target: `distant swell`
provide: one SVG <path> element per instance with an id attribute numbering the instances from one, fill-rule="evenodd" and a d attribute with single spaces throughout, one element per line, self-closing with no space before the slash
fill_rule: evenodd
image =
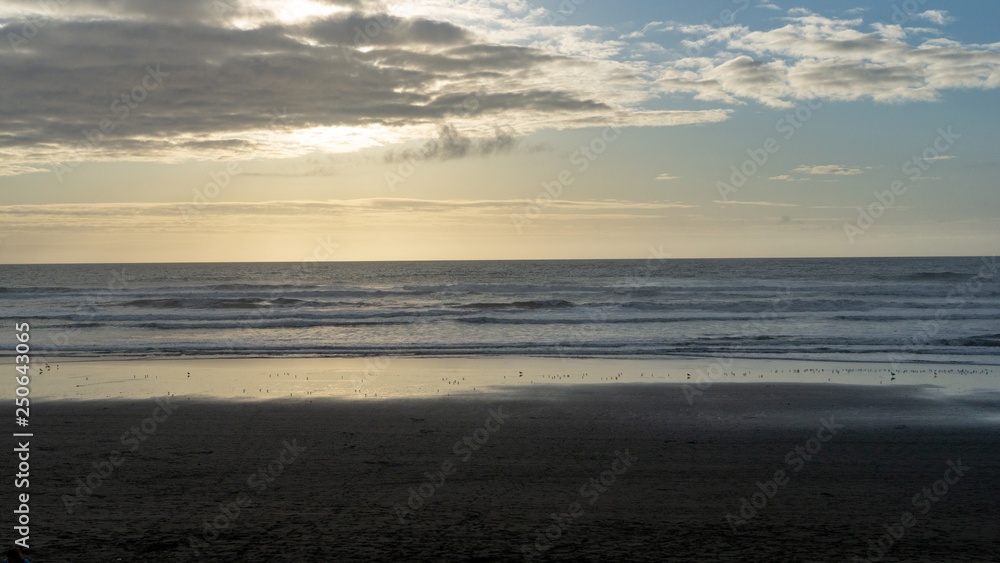
<path id="1" fill-rule="evenodd" d="M 548 309 L 571 308 L 576 305 L 572 302 L 556 299 L 550 300 L 517 301 L 509 303 L 475 303 L 460 305 L 455 308 L 464 309 L 493 310 L 512 309 L 528 309 L 532 310 L 543 309 Z"/>
<path id="2" fill-rule="evenodd" d="M 967 280 L 973 277 L 973 275 L 954 272 L 919 272 L 906 277 L 907 279 L 915 281 L 962 281 Z"/>
<path id="3" fill-rule="evenodd" d="M 181 300 L 177 299 L 140 299 L 123 303 L 122 306 L 152 308 L 180 308 L 184 306 Z"/>
<path id="4" fill-rule="evenodd" d="M 952 339 L 943 341 L 943 344 L 951 346 L 984 347 L 1000 347 L 1000 334 L 993 334 L 991 335 L 987 335 L 975 336 L 958 339 Z"/>
<path id="5" fill-rule="evenodd" d="M 139 328 L 162 330 L 248 330 L 271 329 L 318 328 L 333 327 L 360 327 L 373 326 L 382 327 L 396 325 L 410 325 L 412 321 L 404 320 L 331 320 L 288 319 L 281 319 L 277 320 L 260 320 L 244 322 L 170 322 L 166 321 L 142 323 L 134 325 Z M 91 325 L 78 325 L 82 326 L 93 326 Z"/>
<path id="6" fill-rule="evenodd" d="M 301 303 L 302 300 L 290 298 L 279 298 L 271 300 L 260 298 L 199 299 L 189 299 L 165 298 L 163 299 L 140 299 L 124 302 L 121 306 L 161 309 L 176 309 L 185 308 L 208 309 L 246 309 L 278 305 L 289 305 Z"/>

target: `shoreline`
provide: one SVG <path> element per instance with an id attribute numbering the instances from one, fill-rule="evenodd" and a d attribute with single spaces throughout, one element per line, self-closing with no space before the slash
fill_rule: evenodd
<path id="1" fill-rule="evenodd" d="M 872 354 L 858 358 L 807 357 L 778 357 L 762 355 L 749 355 L 729 356 L 706 354 L 646 355 L 594 355 L 540 354 L 484 354 L 466 353 L 444 354 L 440 353 L 420 354 L 413 353 L 383 354 L 364 353 L 352 354 L 332 354 L 310 353 L 297 355 L 296 354 L 263 354 L 190 355 L 180 354 L 156 356 L 152 355 L 124 355 L 103 354 L 95 355 L 39 356 L 45 359 L 67 363 L 84 362 L 170 361 L 233 360 L 245 359 L 250 360 L 285 359 L 298 360 L 307 359 L 350 360 L 378 358 L 483 360 L 507 358 L 527 358 L 573 360 L 663 361 L 701 359 L 722 359 L 784 362 L 857 363 L 885 364 L 1000 367 L 1000 359 L 994 356 L 953 356 L 951 360 L 913 358 L 905 362 L 884 358 L 884 354 Z M 14 359 L 14 354 L 0 353 L 0 359 Z M 862 354 L 850 354 L 857 357 Z"/>
<path id="2" fill-rule="evenodd" d="M 576 385 L 644 383 L 673 383 L 695 399 L 721 383 L 771 384 L 778 383 L 823 383 L 877 387 L 924 385 L 938 387 L 945 395 L 1000 391 L 1000 367 L 976 365 L 902 364 L 895 369 L 887 364 L 691 357 L 663 359 L 580 359 L 504 356 L 480 358 L 434 357 L 284 358 L 240 358 L 128 360 L 106 359 L 35 364 L 31 376 L 31 398 L 38 401 L 112 399 L 138 399 L 166 396 L 195 397 L 209 399 L 308 399 L 331 398 L 360 399 L 479 395 L 552 384 L 566 387 Z M 0 398 L 6 398 L 12 390 L 0 390 Z"/>

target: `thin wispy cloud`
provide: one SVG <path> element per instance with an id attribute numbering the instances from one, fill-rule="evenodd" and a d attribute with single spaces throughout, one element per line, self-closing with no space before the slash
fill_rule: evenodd
<path id="1" fill-rule="evenodd" d="M 745 201 L 725 200 L 727 201 L 719 200 L 713 200 L 713 203 L 725 205 L 741 205 L 756 206 L 779 207 L 798 207 L 797 204 L 774 202 L 760 201 Z"/>
<path id="2" fill-rule="evenodd" d="M 252 229 L 261 225 L 253 219 L 266 222 L 288 222 L 370 221 L 374 216 L 388 222 L 412 222 L 462 218 L 474 222 L 488 216 L 508 224 L 511 214 L 524 212 L 525 200 L 438 200 L 407 198 L 361 198 L 347 200 L 234 202 L 136 203 L 90 203 L 0 206 L 0 220 L 12 229 L 31 225 L 34 229 L 61 230 L 89 226 L 99 226 L 121 230 L 134 229 L 147 230 L 167 227 L 171 230 L 182 230 L 197 226 L 240 224 Z M 654 214 L 675 209 L 690 209 L 698 206 L 679 202 L 646 202 L 611 200 L 554 200 L 546 204 L 546 211 L 571 215 L 582 213 L 621 217 Z"/>
<path id="3" fill-rule="evenodd" d="M 805 166 L 796 167 L 795 171 L 806 174 L 817 175 L 856 175 L 864 173 L 860 168 L 853 168 L 837 165 L 823 165 Z"/>
<path id="4" fill-rule="evenodd" d="M 0 177 L 5 176 L 13 176 L 25 174 L 40 173 L 52 171 L 49 168 L 27 165 L 0 163 Z"/>

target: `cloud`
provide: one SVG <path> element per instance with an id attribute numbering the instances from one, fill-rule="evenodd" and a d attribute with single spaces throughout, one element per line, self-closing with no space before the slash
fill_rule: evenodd
<path id="1" fill-rule="evenodd" d="M 947 160 L 958 158 L 957 156 L 953 155 L 938 155 L 940 156 L 926 157 L 920 157 L 924 160 L 928 161 Z"/>
<path id="2" fill-rule="evenodd" d="M 831 179 L 816 179 L 808 176 L 843 176 L 858 175 L 863 173 L 862 168 L 851 168 L 832 164 L 830 165 L 803 165 L 796 168 L 792 171 L 806 176 L 787 174 L 782 174 L 769 177 L 768 180 L 791 182 L 811 181 L 830 182 L 835 181 Z M 867 167 L 864 169 L 869 169 L 872 167 Z"/>
<path id="3" fill-rule="evenodd" d="M 782 10 L 779 6 L 773 3 L 762 0 L 755 6 L 758 8 L 774 10 Z"/>
<path id="4" fill-rule="evenodd" d="M 35 166 L 29 166 L 14 164 L 0 163 L 0 177 L 5 176 L 10 176 L 35 173 L 47 172 L 51 172 L 51 170 L 47 168 L 43 168 Z"/>
<path id="5" fill-rule="evenodd" d="M 736 104 L 751 100 L 776 108 L 789 108 L 799 100 L 818 99 L 849 101 L 867 98 L 877 102 L 896 103 L 937 100 L 943 91 L 961 89 L 993 89 L 1000 86 L 1000 45 L 969 45 L 939 38 L 920 40 L 913 37 L 933 30 L 895 25 L 874 24 L 874 32 L 859 31 L 865 25 L 862 18 L 841 19 L 824 17 L 802 8 L 792 8 L 782 20 L 785 25 L 769 30 L 754 30 L 742 25 L 708 29 L 703 26 L 679 26 L 677 30 L 691 37 L 686 44 L 698 46 L 699 57 L 679 60 L 661 70 L 657 85 L 662 91 L 692 93 L 695 99 Z M 944 12 L 923 19 L 946 21 Z M 707 49 L 713 46 L 717 49 L 713 56 Z"/>
<path id="6" fill-rule="evenodd" d="M 671 22 L 666 22 L 654 21 L 647 24 L 639 31 L 632 32 L 622 36 L 623 39 L 632 39 L 643 38 L 649 33 L 668 31 L 673 29 L 675 25 Z"/>
<path id="7" fill-rule="evenodd" d="M 23 229 L 33 232 L 146 232 L 181 233 L 193 230 L 219 232 L 301 228 L 308 226 L 335 225 L 339 227 L 368 228 L 373 224 L 397 226 L 403 223 L 423 228 L 429 225 L 462 223 L 474 227 L 486 222 L 511 230 L 511 215 L 525 212 L 525 200 L 436 200 L 397 198 L 366 198 L 347 200 L 305 201 L 146 203 L 112 203 L 21 205 L 0 206 L 0 220 L 8 231 Z M 664 216 L 676 209 L 691 209 L 699 206 L 674 202 L 644 202 L 611 200 L 591 201 L 553 200 L 546 208 L 546 217 L 553 219 L 650 219 Z"/>
<path id="8" fill-rule="evenodd" d="M 753 201 L 713 200 L 713 203 L 728 205 L 744 205 L 759 206 L 782 207 L 798 207 L 798 204 L 783 203 L 760 201 Z"/>
<path id="9" fill-rule="evenodd" d="M 25 18 L 37 16 L 41 5 L 34 0 L 13 0 L 0 4 L 0 35 L 13 44 L 0 52 L 0 75 L 24 77 L 0 82 L 0 151 L 6 163 L 0 174 L 28 173 L 57 162 L 291 158 L 320 153 L 350 153 L 369 148 L 400 148 L 429 139 L 439 144 L 436 158 L 504 153 L 513 142 L 495 131 L 513 127 L 522 137 L 539 131 L 608 126 L 649 127 L 718 123 L 731 118 L 733 106 L 754 102 L 785 109 L 807 99 L 849 100 L 868 99 L 889 103 L 936 100 L 946 90 L 1000 87 L 1000 45 L 968 45 L 939 37 L 923 40 L 927 29 L 878 24 L 866 29 L 862 17 L 828 18 L 799 7 L 759 25 L 717 25 L 654 21 L 627 35 L 608 27 L 550 21 L 556 12 L 522 2 L 354 0 L 228 0 L 208 3 L 200 0 L 75 0 L 43 14 L 45 24 L 30 39 L 21 35 Z M 662 44 L 641 40 L 645 36 L 669 31 L 683 36 L 682 49 L 698 54 L 667 62 Z M 704 103 L 682 110 L 661 110 L 663 93 L 681 93 Z M 945 11 L 927 10 L 922 20 L 948 21 Z M 442 137 L 443 127 L 456 134 Z"/>
<path id="10" fill-rule="evenodd" d="M 655 179 L 655 180 L 664 181 L 673 180 L 679 178 L 676 176 L 674 176 L 667 173 L 660 173 Z"/>
<path id="11" fill-rule="evenodd" d="M 855 175 L 862 174 L 862 170 L 857 168 L 849 168 L 837 165 L 823 165 L 807 166 L 803 165 L 795 169 L 796 172 L 815 175 Z"/>
<path id="12" fill-rule="evenodd" d="M 923 19 L 939 25 L 944 25 L 955 21 L 954 17 L 949 16 L 947 11 L 941 10 L 927 10 L 923 12 L 913 15 L 914 18 Z"/>
<path id="13" fill-rule="evenodd" d="M 452 210 L 466 211 L 487 210 L 505 214 L 515 208 L 524 209 L 524 199 L 472 200 L 453 199 L 441 200 L 381 197 L 338 200 L 284 200 L 253 202 L 185 202 L 163 203 L 75 203 L 51 204 L 0 205 L 0 218 L 33 221 L 32 217 L 110 217 L 115 216 L 176 217 L 184 208 L 195 207 L 217 216 L 253 214 L 295 217 L 301 215 L 326 215 L 340 213 L 353 213 L 360 210 L 380 211 L 429 211 Z M 596 210 L 660 210 L 678 208 L 692 208 L 698 206 L 673 202 L 656 202 L 617 200 L 572 200 L 558 199 L 546 204 L 550 208 L 591 211 Z"/>
<path id="14" fill-rule="evenodd" d="M 539 144 L 525 145 L 522 139 L 517 138 L 517 132 L 511 127 L 496 127 L 493 137 L 475 138 L 465 135 L 452 126 L 446 125 L 441 127 L 437 138 L 426 141 L 417 149 L 388 150 L 383 156 L 386 163 L 410 161 L 437 160 L 443 161 L 470 156 L 486 157 L 513 153 L 519 150 L 530 153 L 545 150 L 548 146 Z"/>

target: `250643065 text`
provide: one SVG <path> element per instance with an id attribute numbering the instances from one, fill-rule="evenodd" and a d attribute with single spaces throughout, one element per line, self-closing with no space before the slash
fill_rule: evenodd
<path id="1" fill-rule="evenodd" d="M 15 544 L 25 549 L 29 547 L 30 526 L 29 503 L 30 497 L 27 491 L 30 486 L 30 440 L 32 433 L 21 431 L 13 433 L 16 445 L 13 451 L 17 457 L 17 468 L 14 485 L 17 490 L 14 514 L 15 522 L 14 528 L 17 537 Z M 30 373 L 31 364 L 30 351 L 30 327 L 28 323 L 15 323 L 15 337 L 17 341 L 15 348 L 15 384 L 15 424 L 22 430 L 29 426 L 30 408 Z"/>

